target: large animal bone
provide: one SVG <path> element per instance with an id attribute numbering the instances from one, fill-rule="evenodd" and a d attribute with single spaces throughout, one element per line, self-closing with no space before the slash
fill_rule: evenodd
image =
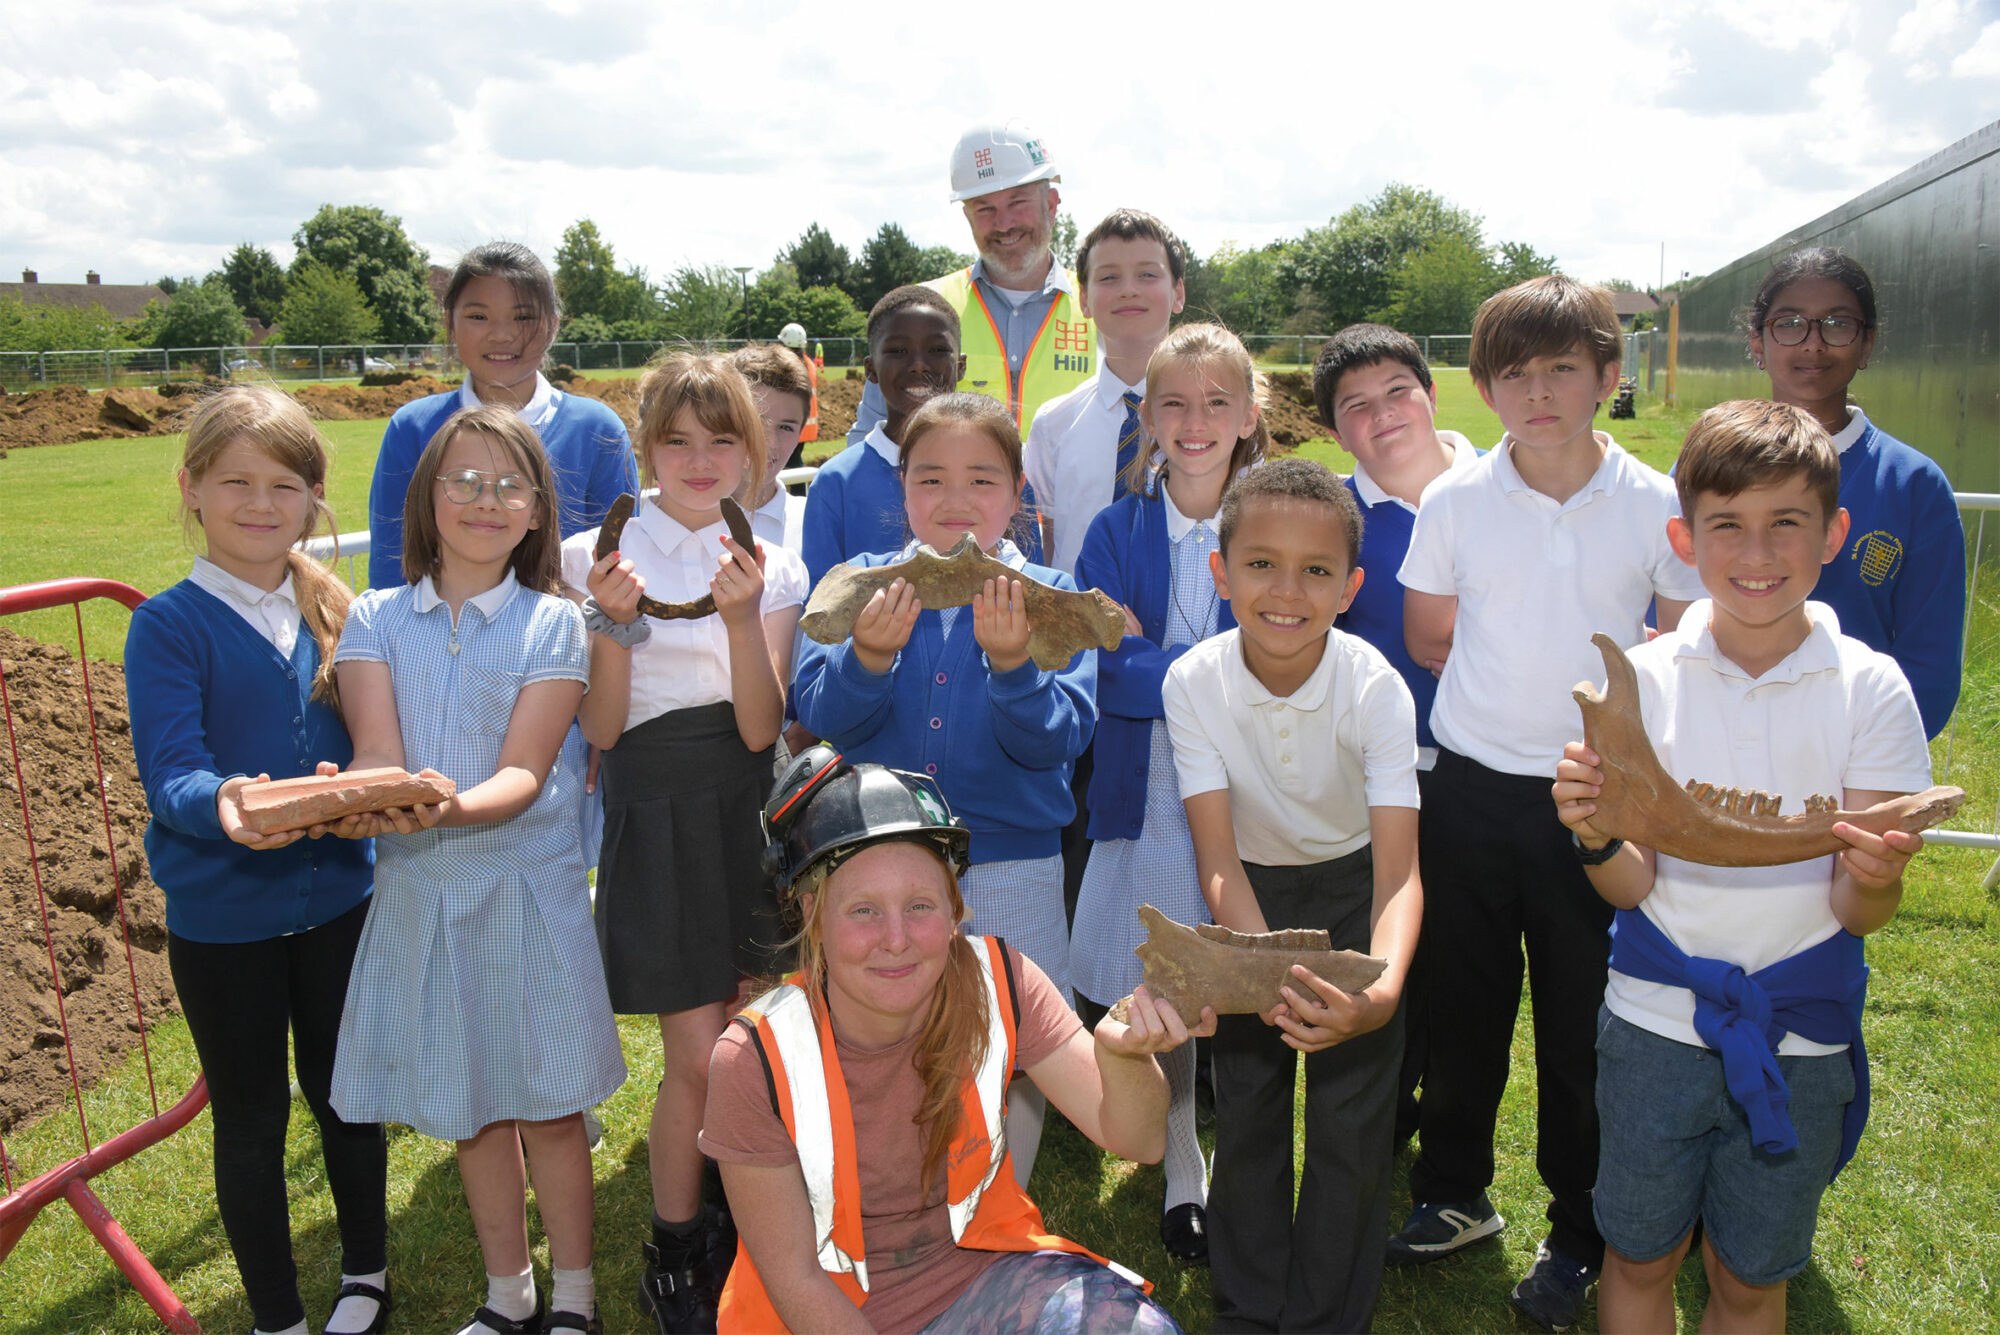
<path id="1" fill-rule="evenodd" d="M 332 822 L 351 815 L 440 803 L 456 795 L 456 786 L 450 779 L 415 776 L 400 768 L 388 767 L 349 771 L 331 776 L 309 776 L 244 784 L 238 796 L 245 826 L 260 834 L 280 833 Z"/>
<path id="2" fill-rule="evenodd" d="M 1149 938 L 1134 950 L 1144 963 L 1144 983 L 1155 1001 L 1168 1001 L 1182 1018 L 1192 1025 L 1205 1005 L 1219 1014 L 1262 1013 L 1283 1002 L 1280 987 L 1306 988 L 1289 971 L 1297 963 L 1348 993 L 1359 993 L 1376 981 L 1387 966 L 1384 960 L 1349 950 L 1332 950 L 1327 931 L 1297 928 L 1260 934 L 1241 934 L 1215 924 L 1183 925 L 1146 903 L 1137 910 Z M 1128 1020 L 1130 996 L 1111 1007 L 1113 1018 Z"/>
<path id="3" fill-rule="evenodd" d="M 1084 648 L 1116 649 L 1125 635 L 1125 614 L 1115 601 L 1098 589 L 1080 592 L 1059 589 L 1026 576 L 979 549 L 969 533 L 945 555 L 925 544 L 906 560 L 874 568 L 843 564 L 830 570 L 814 590 L 799 625 L 805 634 L 821 644 L 836 644 L 850 637 L 856 620 L 874 594 L 900 577 L 912 586 L 923 608 L 935 610 L 969 605 L 989 579 L 1019 580 L 1023 587 L 1030 627 L 1029 656 L 1044 671 L 1058 671 Z"/>
<path id="4" fill-rule="evenodd" d="M 1599 756 L 1604 778 L 1590 822 L 1599 832 L 1687 861 L 1716 866 L 1771 866 L 1821 857 L 1848 847 L 1831 829 L 1842 821 L 1879 836 L 1894 828 L 1915 833 L 1940 824 L 1955 813 L 1966 797 L 1963 789 L 1942 786 L 1885 801 L 1860 812 L 1842 811 L 1833 796 L 1809 796 L 1804 814 L 1780 816 L 1781 797 L 1690 780 L 1685 788 L 1675 783 L 1659 761 L 1642 722 L 1636 674 L 1624 651 L 1608 636 L 1599 632 L 1591 637 L 1606 664 L 1606 688 L 1600 693 L 1590 681 L 1577 684 L 1572 693 L 1582 712 L 1586 744 Z"/>
<path id="5" fill-rule="evenodd" d="M 629 493 L 620 496 L 613 502 L 600 529 L 593 556 L 600 561 L 618 549 L 624 528 L 636 509 L 637 499 Z M 638 605 L 638 612 L 663 620 L 698 619 L 715 614 L 716 606 L 712 594 L 704 594 L 694 600 L 678 603 L 666 603 L 641 594 Z M 754 532 L 741 506 L 732 497 L 723 497 L 719 508 L 731 538 L 745 551 L 754 553 L 756 545 Z"/>

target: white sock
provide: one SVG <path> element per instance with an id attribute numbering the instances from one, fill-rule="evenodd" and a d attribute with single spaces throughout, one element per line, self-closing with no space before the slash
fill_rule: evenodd
<path id="1" fill-rule="evenodd" d="M 375 1300 L 365 1296 L 355 1295 L 341 1299 L 324 1327 L 330 1335 L 340 1332 L 358 1332 L 366 1330 L 374 1321 L 381 1304 Z M 342 1274 L 340 1282 L 343 1286 L 351 1282 L 360 1282 L 384 1289 L 386 1285 L 386 1270 L 365 1274 Z"/>
<path id="2" fill-rule="evenodd" d="M 532 1265 L 519 1275 L 509 1276 L 487 1274 L 488 1288 L 485 1305 L 494 1312 L 513 1321 L 522 1321 L 533 1315 L 536 1307 L 536 1293 Z"/>
<path id="3" fill-rule="evenodd" d="M 574 1270 L 552 1268 L 552 1285 L 550 1297 L 550 1310 L 571 1312 L 584 1317 L 590 1316 L 595 1309 L 595 1289 L 593 1268 L 588 1266 Z"/>
<path id="4" fill-rule="evenodd" d="M 1167 1141 L 1164 1162 L 1166 1184 L 1164 1207 L 1167 1211 L 1183 1204 L 1205 1205 L 1208 1182 L 1207 1164 L 1197 1136 L 1195 1096 L 1195 1044 L 1193 1040 L 1156 1056 L 1169 1085 L 1170 1096 L 1167 1114 Z"/>
<path id="5" fill-rule="evenodd" d="M 298 1322 L 293 1325 L 277 1331 L 265 1331 L 260 1328 L 253 1328 L 253 1335 L 310 1335 L 309 1328 L 302 1317 Z"/>
<path id="6" fill-rule="evenodd" d="M 1025 1191 L 1038 1153 L 1046 1111 L 1046 1097 L 1029 1079 L 1018 1076 L 1009 1085 L 1004 1120 L 1009 1151 L 1018 1185 Z"/>

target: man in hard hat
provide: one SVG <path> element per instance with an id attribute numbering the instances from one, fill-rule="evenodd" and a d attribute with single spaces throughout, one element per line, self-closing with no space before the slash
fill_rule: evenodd
<path id="1" fill-rule="evenodd" d="M 817 387 L 819 380 L 819 368 L 815 358 L 806 351 L 807 332 L 798 322 L 789 322 L 779 332 L 779 342 L 794 352 L 804 364 L 812 389 L 806 420 L 785 468 L 795 468 L 801 466 L 804 445 L 819 440 L 818 419 Z"/>
<path id="2" fill-rule="evenodd" d="M 1024 437 L 1039 405 L 1088 381 L 1097 371 L 1094 326 L 1076 305 L 1074 276 L 1055 263 L 1049 246 L 1060 202 L 1057 167 L 1044 142 L 1020 121 L 973 126 L 960 138 L 951 158 L 951 198 L 962 205 L 979 257 L 971 266 L 924 284 L 946 296 L 959 311 L 966 368 L 958 388 L 997 397 L 1010 404 Z M 880 389 L 870 382 L 865 389 L 848 443 L 859 444 L 885 415 Z"/>

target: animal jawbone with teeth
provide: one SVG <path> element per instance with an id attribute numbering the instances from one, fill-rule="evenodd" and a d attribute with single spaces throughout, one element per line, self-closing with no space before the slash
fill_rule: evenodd
<path id="1" fill-rule="evenodd" d="M 1780 815 L 1781 797 L 1690 780 L 1685 787 L 1677 785 L 1661 764 L 1642 723 L 1636 674 L 1624 652 L 1608 635 L 1592 635 L 1606 666 L 1606 688 L 1601 692 L 1590 682 L 1579 683 L 1572 692 L 1582 711 L 1586 744 L 1599 756 L 1603 782 L 1590 823 L 1602 833 L 1685 861 L 1716 866 L 1773 866 L 1807 860 L 1840 851 L 1848 846 L 1831 828 L 1843 822 L 1880 836 L 1893 829 L 1916 833 L 1949 820 L 1966 798 L 1962 788 L 1940 786 L 1885 801 L 1862 811 L 1842 811 L 1832 796 L 1808 797 L 1804 814 Z"/>

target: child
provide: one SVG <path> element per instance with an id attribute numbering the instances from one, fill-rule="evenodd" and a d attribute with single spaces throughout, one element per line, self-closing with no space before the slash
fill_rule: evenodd
<path id="1" fill-rule="evenodd" d="M 1160 219 L 1137 210 L 1117 209 L 1096 224 L 1078 249 L 1079 302 L 1084 315 L 1096 323 L 1102 360 L 1092 380 L 1044 404 L 1034 416 L 1024 448 L 1024 463 L 1044 524 L 1044 544 L 1056 569 L 1074 570 L 1091 521 L 1098 512 L 1133 489 L 1120 482 L 1140 445 L 1140 405 L 1150 361 L 1184 302 L 1185 248 Z"/>
<path id="2" fill-rule="evenodd" d="M 1289 458 L 1266 464 L 1233 483 L 1221 504 L 1218 550 L 1209 557 L 1216 589 L 1236 613 L 1238 628 L 1195 645 L 1168 670 L 1162 694 L 1201 890 L 1216 922 L 1243 933 L 1289 928 L 1326 929 L 1335 948 L 1358 949 L 1388 961 L 1383 975 L 1363 993 L 1350 996 L 1299 967 L 1266 1016 L 1224 1015 L 1215 1034 L 1216 1152 L 1210 1198 L 1210 1250 L 1218 1329 L 1360 1331 L 1368 1328 L 1380 1282 L 1391 1173 L 1394 1096 L 1401 1041 L 1400 996 L 1424 908 L 1418 872 L 1414 709 L 1408 689 L 1379 650 L 1332 627 L 1363 580 L 1356 563 L 1363 524 L 1352 498 L 1331 472 L 1309 460 Z M 1293 1097 L 1298 1051 L 1306 1055 L 1305 1173 L 1293 1213 Z"/>
<path id="3" fill-rule="evenodd" d="M 806 499 L 780 486 L 777 478 L 795 456 L 814 396 L 806 368 L 809 364 L 779 345 L 753 344 L 731 353 L 731 364 L 745 377 L 764 429 L 767 457 L 763 465 L 752 473 L 753 485 L 746 504 L 755 533 L 764 542 L 799 552 Z"/>
<path id="4" fill-rule="evenodd" d="M 601 610 L 592 619 L 592 688 L 580 715 L 586 738 L 601 749 L 606 822 L 595 920 L 614 1012 L 657 1016 L 665 1066 L 647 1137 L 654 1213 L 640 1297 L 663 1332 L 710 1328 L 733 1244 L 725 1215 L 702 1204 L 703 1157 L 695 1144 L 706 1095 L 709 1056 L 742 977 L 771 973 L 780 920 L 762 866 L 761 806 L 769 795 L 796 625 L 807 590 L 803 564 L 793 552 L 767 540 L 748 552 L 728 537 L 718 507 L 766 465 L 765 439 L 750 386 L 726 357 L 680 352 L 652 367 L 641 382 L 639 440 L 644 476 L 660 490 L 625 528 L 620 551 L 596 562 L 594 530 L 563 544 L 564 570 L 571 587 L 590 587 Z M 713 595 L 718 612 L 700 619 L 634 623 L 639 590 L 669 603 Z"/>
<path id="5" fill-rule="evenodd" d="M 492 242 L 467 251 L 454 269 L 444 299 L 447 335 L 467 374 L 460 389 L 416 400 L 397 410 L 385 430 L 371 489 L 369 580 L 373 588 L 396 589 L 405 583 L 401 559 L 403 513 L 414 464 L 441 424 L 456 411 L 491 404 L 513 408 L 535 429 L 544 444 L 557 490 L 552 514 L 562 537 L 599 524 L 617 496 L 638 491 L 624 422 L 601 401 L 556 390 L 539 370 L 562 321 L 560 303 L 549 272 L 532 252 L 516 243 Z"/>
<path id="6" fill-rule="evenodd" d="M 1365 516 L 1359 565 L 1378 574 L 1365 583 L 1335 625 L 1373 644 L 1400 672 L 1416 703 L 1419 788 L 1427 791 L 1437 752 L 1429 720 L 1438 680 L 1430 667 L 1413 661 L 1405 644 L 1402 588 L 1390 575 L 1402 565 L 1423 491 L 1438 477 L 1471 465 L 1479 453 L 1462 434 L 1435 428 L 1436 391 L 1427 362 L 1413 338 L 1381 324 L 1359 323 L 1343 329 L 1321 347 L 1314 369 L 1312 387 L 1321 418 L 1357 463 L 1346 484 Z M 1398 1088 L 1397 1143 L 1408 1142 L 1418 1121 L 1415 1091 L 1421 1079 L 1425 1053 L 1424 939 L 1420 937 L 1404 995 L 1404 1058 Z"/>
<path id="7" fill-rule="evenodd" d="M 971 933 L 1003 936 L 1043 968 L 1067 1001 L 1070 985 L 1059 838 L 1074 814 L 1069 773 L 1095 727 L 1096 652 L 1081 650 L 1061 671 L 1044 671 L 1027 657 L 1028 624 L 1020 581 L 991 580 L 970 607 L 925 610 L 910 585 L 899 579 L 870 599 L 849 640 L 832 646 L 806 643 L 795 681 L 800 723 L 855 762 L 870 761 L 930 775 L 971 829 L 971 869 L 962 877 Z M 1076 587 L 1068 575 L 1030 563 L 1007 537 L 1018 513 L 1023 484 L 1019 438 L 1006 405 L 982 395 L 951 392 L 926 403 L 907 423 L 901 457 L 905 503 L 914 540 L 908 548 L 857 557 L 855 565 L 882 565 L 904 558 L 921 542 L 944 552 L 970 533 L 979 547 L 1024 575 L 1067 590 Z M 1025 1186 L 1039 1140 L 1041 1101 L 1026 1081 L 1011 1091 L 1008 1133 L 1019 1181 Z"/>
<path id="8" fill-rule="evenodd" d="M 1773 400 L 1803 408 L 1817 419 L 1830 435 L 1841 462 L 1840 503 L 1852 517 L 1849 548 L 1824 572 L 1817 598 L 1836 612 L 1841 631 L 1893 657 L 1907 676 L 1919 705 L 1928 737 L 1942 732 L 1959 698 L 1966 589 L 1965 540 L 1951 484 L 1934 461 L 1873 425 L 1859 406 L 1847 402 L 1847 387 L 1873 354 L 1877 328 L 1876 298 L 1868 275 L 1856 261 L 1836 250 L 1814 247 L 1788 254 L 1766 275 L 1745 317 L 1751 357 L 1770 375 Z"/>
<path id="9" fill-rule="evenodd" d="M 1601 760 L 1580 741 L 1566 747 L 1552 795 L 1593 885 L 1617 911 L 1609 983 L 1599 1024 L 1597 1096 L 1603 1139 L 1593 1207 L 1607 1244 L 1598 1316 L 1604 1330 L 1675 1331 L 1674 1282 L 1698 1220 L 1710 1292 L 1702 1329 L 1784 1330 L 1787 1279 L 1807 1266 L 1821 1193 L 1852 1155 L 1867 1113 L 1866 1061 L 1860 1026 L 1867 971 L 1861 937 L 1886 925 L 1900 903 L 1903 870 L 1923 839 L 1897 830 L 1881 837 L 1839 824 L 1841 854 L 1770 868 L 1707 867 L 1611 839 L 1592 824 Z M 1631 651 L 1643 716 L 1662 763 L 1672 777 L 1771 792 L 1795 811 L 1813 794 L 1837 795 L 1850 811 L 1930 784 L 1929 755 L 1912 692 L 1891 658 L 1840 632 L 1824 605 L 1808 603 L 1823 564 L 1838 560 L 1851 526 L 1837 503 L 1843 469 L 1823 429 L 1804 408 L 1738 400 L 1706 411 L 1688 434 L 1675 474 L 1683 513 L 1668 523 L 1676 556 L 1697 571 L 1712 601 L 1695 604 L 1679 629 Z M 1735 970 L 1740 1002 L 1689 987 L 1700 971 Z"/>
<path id="10" fill-rule="evenodd" d="M 1160 683 L 1188 647 L 1236 626 L 1230 607 L 1217 593 L 1207 558 L 1216 549 L 1215 518 L 1229 480 L 1261 459 L 1267 444 L 1252 360 L 1237 338 L 1215 324 L 1182 325 L 1154 352 L 1145 379 L 1145 444 L 1126 467 L 1138 488 L 1095 515 L 1077 564 L 1079 584 L 1101 590 L 1127 608 L 1127 635 L 1117 650 L 1100 655 L 1094 768 L 1088 797 L 1090 849 L 1072 932 L 1071 968 L 1088 1023 L 1141 983 L 1139 905 L 1148 902 L 1183 924 L 1207 920 L 1163 714 Z M 1162 1235 L 1169 1253 L 1188 1263 L 1206 1259 L 1206 1165 L 1195 1132 L 1194 1050 L 1182 1047 L 1160 1056 L 1171 1090 Z"/>
<path id="11" fill-rule="evenodd" d="M 534 430 L 513 410 L 493 405 L 454 413 L 419 457 L 404 512 L 406 585 L 357 598 L 336 654 L 341 694 L 356 741 L 353 768 L 390 766 L 441 771 L 458 793 L 440 806 L 355 820 L 342 832 L 378 833 L 378 892 L 360 944 L 342 1022 L 332 1101 L 344 1116 L 405 1123 L 428 1135 L 453 1140 L 487 1275 L 487 1300 L 461 1332 L 583 1331 L 595 1322 L 592 1173 L 581 1113 L 616 1091 L 626 1075 L 595 944 L 576 815 L 582 772 L 562 748 L 583 696 L 589 663 L 582 615 L 561 593 L 553 479 Z M 548 1240 L 554 1278 L 546 1312 L 532 1274 L 525 1215 L 524 1150 Z"/>
<path id="12" fill-rule="evenodd" d="M 1413 1212 L 1388 1249 L 1392 1264 L 1432 1260 L 1497 1233 L 1505 1223 L 1485 1196 L 1494 1174 L 1493 1129 L 1506 1081 L 1521 984 L 1523 938 L 1533 993 L 1539 1170 L 1551 1193 L 1550 1234 L 1512 1300 L 1545 1329 L 1569 1326 L 1594 1282 L 1602 1250 L 1588 1201 L 1598 1162 L 1593 1019 L 1604 985 L 1609 909 L 1593 892 L 1548 804 L 1546 787 L 1577 724 L 1570 686 L 1593 672 L 1592 632 L 1603 631 L 1627 646 L 1643 641 L 1646 607 L 1657 598 L 1660 629 L 1671 630 L 1700 585 L 1667 545 L 1665 522 L 1677 509 L 1671 482 L 1591 428 L 1597 409 L 1617 385 L 1620 330 L 1609 294 L 1558 275 L 1535 279 L 1489 298 L 1475 317 L 1469 364 L 1476 387 L 1507 429 L 1499 445 L 1472 465 L 1437 480 L 1423 496 L 1401 572 L 1410 657 L 1444 664 L 1430 720 L 1439 749 L 1420 849 L 1429 902 L 1425 952 L 1430 988 L 1419 1154 L 1410 1174 Z"/>
<path id="13" fill-rule="evenodd" d="M 378 1330 L 389 1303 L 385 1267 L 386 1143 L 379 1123 L 343 1121 L 328 1099 L 342 1005 L 371 890 L 373 851 L 368 841 L 298 845 L 299 832 L 260 836 L 243 826 L 238 793 L 250 780 L 337 771 L 354 753 L 333 687 L 332 654 L 349 606 L 348 589 L 294 545 L 333 520 L 322 499 L 328 452 L 298 402 L 275 390 L 237 385 L 204 398 L 191 418 L 178 479 L 185 525 L 205 540 L 190 577 L 146 601 L 133 613 L 126 649 L 126 683 L 136 758 L 152 818 L 144 840 L 151 873 L 166 894 L 169 964 L 210 1091 L 217 1205 L 259 1333 L 306 1332 L 291 1245 L 284 1164 L 289 1107 L 286 1038 L 291 1033 L 298 1079 L 315 1119 L 343 1245 L 340 1298 L 326 1329 L 345 1335 Z"/>
<path id="14" fill-rule="evenodd" d="M 845 448 L 820 468 L 808 490 L 801 550 L 813 585 L 834 566 L 865 553 L 897 550 L 905 541 L 900 445 L 907 420 L 930 398 L 952 391 L 963 372 L 958 311 L 929 288 L 911 285 L 891 290 L 872 307 L 866 329 L 868 353 L 864 363 L 867 381 L 881 387 L 887 414 L 858 447 Z"/>

